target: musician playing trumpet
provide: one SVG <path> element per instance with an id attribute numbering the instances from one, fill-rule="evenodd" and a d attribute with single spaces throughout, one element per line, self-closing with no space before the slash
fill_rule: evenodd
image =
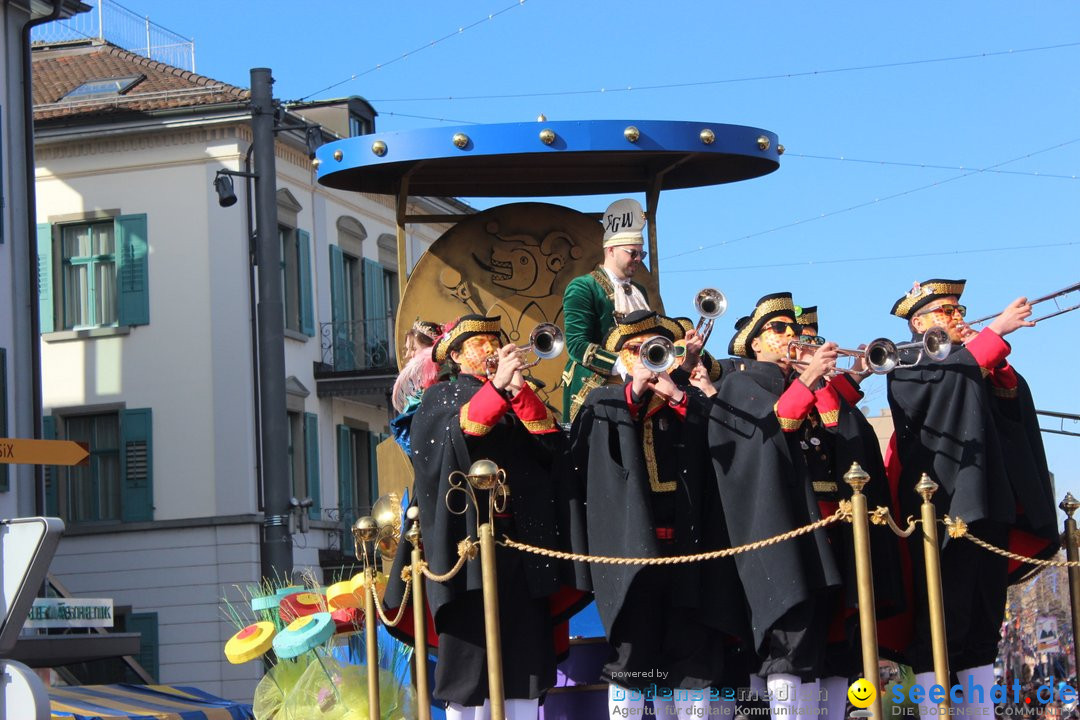
<path id="1" fill-rule="evenodd" d="M 965 280 L 932 279 L 918 284 L 894 303 L 891 313 L 906 321 L 916 341 L 932 328 L 944 328 L 954 345 L 944 360 L 900 358 L 902 362 L 888 375 L 888 396 L 895 427 L 886 460 L 891 481 L 897 483 L 902 516 L 917 512 L 920 500 L 913 489 L 924 471 L 941 487 L 933 497 L 939 517 L 945 514 L 965 520 L 972 535 L 1000 547 L 1009 547 L 1023 555 L 1045 557 L 1057 551 L 1058 543 L 1052 487 L 1030 391 L 1025 381 L 1006 360 L 1011 348 L 1004 336 L 1030 325 L 1031 306 L 1023 296 L 1012 302 L 983 331 L 976 333 L 962 321 L 967 310 L 960 302 Z M 993 668 L 1005 606 L 1007 586 L 1030 570 L 966 541 L 950 540 L 942 532 L 941 567 L 950 669 L 957 672 L 961 687 L 990 686 L 994 682 Z M 915 630 L 908 657 L 919 682 L 933 684 L 931 643 L 921 542 L 909 542 L 915 593 Z M 965 699 L 973 714 L 993 711 L 989 696 Z"/>
<path id="2" fill-rule="evenodd" d="M 571 453 L 575 477 L 585 497 L 587 540 L 579 549 L 594 555 L 653 558 L 685 555 L 729 545 L 710 467 L 706 440 L 707 402 L 698 390 L 677 384 L 663 365 L 674 366 L 679 360 L 661 351 L 650 359 L 648 347 L 672 349 L 685 332 L 677 322 L 650 311 L 637 311 L 618 320 L 603 343 L 606 351 L 618 357 L 627 372 L 623 385 L 598 388 L 589 394 L 571 429 Z M 709 687 L 745 685 L 726 662 L 737 654 L 732 642 L 745 623 L 742 597 L 731 560 L 715 560 L 708 564 L 634 565 L 593 565 L 587 568 L 610 650 L 601 675 L 609 684 L 609 715 L 643 715 L 645 697 L 655 694 L 658 716 L 701 717 L 709 712 Z"/>

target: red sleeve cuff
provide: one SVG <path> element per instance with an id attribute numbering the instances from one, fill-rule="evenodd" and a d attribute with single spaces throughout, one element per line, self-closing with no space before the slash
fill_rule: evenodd
<path id="1" fill-rule="evenodd" d="M 510 399 L 510 404 L 515 414 L 530 433 L 537 434 L 542 434 L 554 432 L 558 430 L 553 417 L 550 411 L 530 385 L 526 383 L 518 394 Z"/>
<path id="2" fill-rule="evenodd" d="M 832 388 L 850 405 L 854 406 L 863 398 L 864 394 L 860 387 L 851 377 L 848 373 L 840 373 L 829 380 L 828 386 Z"/>
<path id="3" fill-rule="evenodd" d="M 666 404 L 681 418 L 685 421 L 688 405 L 688 394 L 684 391 L 682 399 L 677 403 L 670 401 Z"/>
<path id="4" fill-rule="evenodd" d="M 838 392 L 834 389 L 831 383 L 830 384 L 814 392 L 815 400 L 815 406 L 821 418 L 823 424 L 828 427 L 833 427 L 838 424 L 840 403 Z"/>
<path id="5" fill-rule="evenodd" d="M 482 436 L 488 434 L 492 428 L 510 408 L 510 404 L 489 380 L 480 389 L 460 410 L 460 424 L 463 431 L 466 435 Z"/>
<path id="6" fill-rule="evenodd" d="M 966 343 L 965 347 L 972 355 L 980 367 L 990 370 L 998 366 L 1010 352 L 1010 348 L 1007 342 L 999 335 L 989 328 L 985 328 L 974 338 Z"/>
<path id="7" fill-rule="evenodd" d="M 814 393 L 800 381 L 796 379 L 785 391 L 779 399 L 774 408 L 778 420 L 783 431 L 790 432 L 797 430 L 815 403 Z"/>
<path id="8" fill-rule="evenodd" d="M 989 378 L 992 388 L 993 393 L 999 397 L 1012 399 L 1017 397 L 1018 379 L 1016 372 L 1006 361 L 1000 366 L 989 372 Z"/>

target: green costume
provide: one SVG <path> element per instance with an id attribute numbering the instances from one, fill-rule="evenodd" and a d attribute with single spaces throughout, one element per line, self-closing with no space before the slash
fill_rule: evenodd
<path id="1" fill-rule="evenodd" d="M 590 391 L 604 385 L 611 376 L 612 368 L 619 355 L 603 350 L 602 342 L 614 326 L 614 286 L 603 267 L 599 266 L 590 273 L 577 277 L 570 281 L 564 293 L 563 314 L 568 361 L 562 379 L 564 387 L 563 418 L 566 422 L 572 421 Z M 637 283 L 632 283 L 649 303 L 649 298 L 645 288 Z"/>

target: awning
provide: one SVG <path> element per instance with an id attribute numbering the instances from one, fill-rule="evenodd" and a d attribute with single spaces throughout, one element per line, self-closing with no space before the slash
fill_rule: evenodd
<path id="1" fill-rule="evenodd" d="M 112 685 L 93 685 L 49 688 L 52 718 L 71 720 L 253 720 L 254 716 L 249 705 L 218 698 L 194 687 L 154 685 L 116 684 Z"/>

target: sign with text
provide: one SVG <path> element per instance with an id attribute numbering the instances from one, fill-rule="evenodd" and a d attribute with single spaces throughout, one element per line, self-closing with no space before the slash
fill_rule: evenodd
<path id="1" fill-rule="evenodd" d="M 36 598 L 23 627 L 30 629 L 53 628 L 70 628 L 113 627 L 113 599 L 61 598 Z"/>
<path id="2" fill-rule="evenodd" d="M 0 463 L 17 464 L 52 465 L 70 466 L 87 464 L 89 456 L 89 448 L 87 444 L 68 440 L 49 440 L 0 438 Z"/>

